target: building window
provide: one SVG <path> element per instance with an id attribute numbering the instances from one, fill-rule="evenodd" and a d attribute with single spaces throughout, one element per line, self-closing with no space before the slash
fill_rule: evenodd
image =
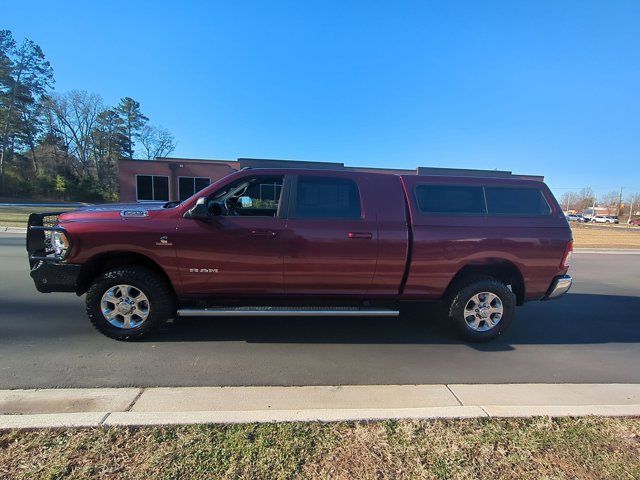
<path id="1" fill-rule="evenodd" d="M 136 181 L 137 201 L 169 201 L 169 179 L 167 176 L 145 175 L 136 175 Z"/>
<path id="2" fill-rule="evenodd" d="M 179 177 L 179 200 L 181 201 L 185 200 L 193 195 L 197 192 L 207 187 L 210 183 L 210 178 L 202 177 Z"/>

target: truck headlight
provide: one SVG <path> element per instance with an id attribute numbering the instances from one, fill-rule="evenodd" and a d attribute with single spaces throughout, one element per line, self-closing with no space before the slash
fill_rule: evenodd
<path id="1" fill-rule="evenodd" d="M 52 231 L 51 238 L 51 242 L 55 255 L 61 258 L 65 258 L 68 252 L 70 243 L 65 233 L 60 231 Z"/>

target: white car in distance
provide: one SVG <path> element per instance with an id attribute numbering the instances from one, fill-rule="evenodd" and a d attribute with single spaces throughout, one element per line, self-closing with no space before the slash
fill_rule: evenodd
<path id="1" fill-rule="evenodd" d="M 604 215 L 597 215 L 593 217 L 589 220 L 593 223 L 600 223 L 611 224 L 618 223 L 615 219 L 610 216 Z"/>

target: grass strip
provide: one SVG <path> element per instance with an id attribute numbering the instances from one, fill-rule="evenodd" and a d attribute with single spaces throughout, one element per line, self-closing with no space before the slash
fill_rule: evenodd
<path id="1" fill-rule="evenodd" d="M 26 229 L 28 218 L 30 213 L 35 212 L 66 211 L 78 208 L 76 207 L 35 207 L 14 206 L 10 207 L 0 207 L 0 227 L 25 227 Z"/>
<path id="2" fill-rule="evenodd" d="M 297 478 L 320 479 L 384 479 L 413 478 L 452 479 L 529 479 L 533 478 L 640 479 L 640 419 L 587 417 L 583 418 L 480 419 L 464 420 L 252 424 L 240 425 L 203 425 L 168 427 L 73 429 L 0 432 L 0 478 L 22 479 L 33 478 L 57 479 L 88 478 L 169 479 L 221 478 L 238 479 L 284 479 Z"/>
<path id="3" fill-rule="evenodd" d="M 640 228 L 636 227 L 626 227 L 571 224 L 574 240 L 574 246 L 577 248 L 640 248 Z"/>

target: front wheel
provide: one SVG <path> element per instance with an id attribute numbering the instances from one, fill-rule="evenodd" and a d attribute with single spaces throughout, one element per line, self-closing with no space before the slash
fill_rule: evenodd
<path id="1" fill-rule="evenodd" d="M 96 278 L 87 292 L 86 297 L 86 309 L 88 317 L 95 328 L 108 337 L 118 340 L 133 340 L 148 336 L 155 331 L 169 318 L 175 313 L 174 296 L 172 291 L 165 279 L 149 268 L 137 266 L 125 266 L 104 272 Z"/>
<path id="2" fill-rule="evenodd" d="M 507 328 L 514 318 L 516 300 L 513 292 L 503 283 L 495 279 L 487 277 L 475 279 L 462 284 L 453 294 L 449 301 L 448 308 L 449 320 L 464 339 L 475 342 L 485 342 L 500 336 Z"/>

